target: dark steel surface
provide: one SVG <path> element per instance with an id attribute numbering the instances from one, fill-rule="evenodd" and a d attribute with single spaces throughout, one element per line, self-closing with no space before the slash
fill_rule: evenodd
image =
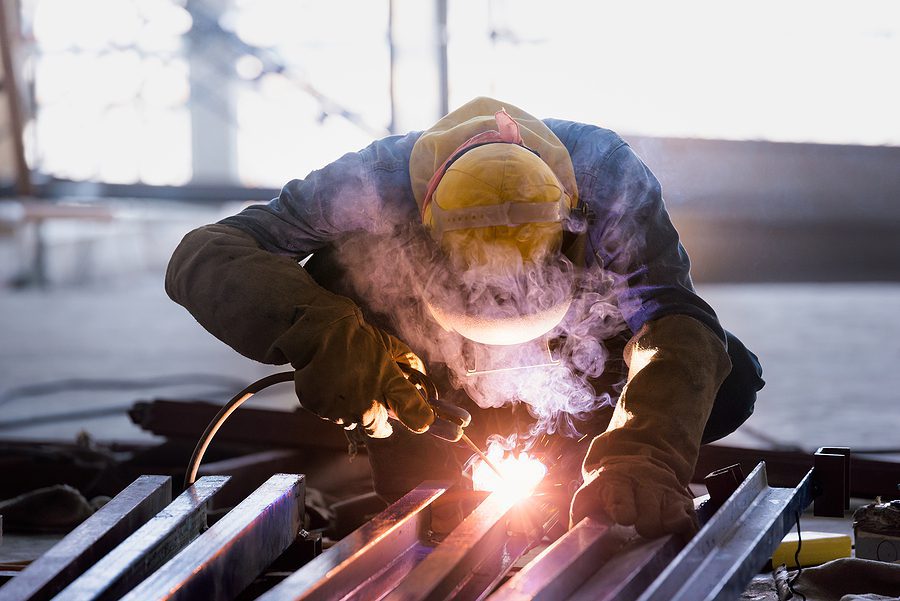
<path id="1" fill-rule="evenodd" d="M 705 477 L 704 481 L 710 496 L 710 501 L 718 507 L 723 503 L 733 494 L 744 479 L 744 474 L 739 463 L 712 472 Z"/>
<path id="2" fill-rule="evenodd" d="M 514 498 L 493 492 L 417 566 L 412 570 L 396 589 L 386 596 L 385 600 L 398 601 L 449 599 L 462 582 L 491 555 L 500 552 L 508 539 L 507 523 L 510 512 L 517 502 Z"/>
<path id="3" fill-rule="evenodd" d="M 4 601 L 49 599 L 97 561 L 164 507 L 171 500 L 171 478 L 167 476 L 140 476 L 130 485 L 0 589 L 0 598 Z"/>
<path id="4" fill-rule="evenodd" d="M 326 421 L 301 408 L 293 412 L 253 408 L 243 408 L 229 419 L 216 434 L 216 440 L 260 445 L 259 432 L 266 432 L 266 444 L 267 448 L 280 447 L 288 448 L 307 447 L 347 450 L 347 440 L 341 427 Z M 155 434 L 171 438 L 183 438 L 196 441 L 198 432 L 202 432 L 223 406 L 217 404 L 201 401 L 192 402 L 167 400 L 155 400 L 151 402 L 143 401 L 135 403 L 129 411 L 130 419 L 141 428 Z"/>
<path id="5" fill-rule="evenodd" d="M 429 506 L 446 491 L 446 484 L 434 482 L 422 484 L 335 545 L 304 566 L 261 597 L 261 601 L 278 601 L 290 599 L 341 599 L 356 594 L 362 594 L 370 598 L 377 598 L 379 591 L 386 592 L 396 586 L 398 580 L 432 550 L 421 542 L 430 521 Z"/>
<path id="6" fill-rule="evenodd" d="M 814 500 L 814 515 L 828 517 L 843 517 L 843 511 L 850 509 L 850 449 L 846 447 L 822 447 L 817 450 L 814 456 L 815 483 L 819 493 Z"/>
<path id="7" fill-rule="evenodd" d="M 229 478 L 221 476 L 208 476 L 202 478 L 146 523 L 55 597 L 53 601 L 82 601 L 120 598 L 194 539 L 206 525 L 206 509 L 208 500 L 224 486 Z"/>
<path id="8" fill-rule="evenodd" d="M 765 563 L 804 509 L 812 500 L 812 472 L 808 473 L 796 488 L 772 488 L 768 486 L 764 463 L 760 463 L 738 489 L 693 538 L 639 599 L 643 601 L 693 601 L 732 600 L 739 597 L 746 585 Z"/>
<path id="9" fill-rule="evenodd" d="M 632 530 L 586 517 L 533 560 L 505 584 L 491 597 L 492 601 L 517 601 L 521 599 L 566 599 L 634 535 Z"/>
<path id="10" fill-rule="evenodd" d="M 299 531 L 303 509 L 305 488 L 303 475 L 278 474 L 273 476 L 229 513 L 123 598 L 129 601 L 150 601 L 155 599 L 204 600 L 233 599 L 293 542 Z"/>
<path id="11" fill-rule="evenodd" d="M 714 444 L 701 446 L 699 458 L 692 481 L 701 482 L 706 474 L 724 465 L 740 463 L 745 473 L 749 473 L 759 461 L 765 461 L 769 481 L 773 486 L 792 487 L 813 467 L 814 459 L 809 452 L 740 448 Z M 897 494 L 897 484 L 900 480 L 900 462 L 874 459 L 854 452 L 852 456 L 852 465 L 853 477 L 850 483 L 850 494 L 855 497 L 872 498 L 879 496 L 894 498 Z"/>
<path id="12" fill-rule="evenodd" d="M 633 601 L 647 588 L 677 554 L 683 546 L 683 542 L 677 537 L 670 535 L 649 541 L 638 539 L 630 543 L 613 557 L 597 572 L 570 596 L 557 598 L 572 601 Z"/>

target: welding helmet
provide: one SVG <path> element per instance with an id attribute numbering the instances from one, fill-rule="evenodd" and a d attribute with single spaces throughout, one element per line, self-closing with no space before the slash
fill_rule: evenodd
<path id="1" fill-rule="evenodd" d="M 446 330 L 454 331 L 473 342 L 490 345 L 509 345 L 527 342 L 548 333 L 562 321 L 573 299 L 572 265 L 562 260 L 563 227 L 575 202 L 573 196 L 537 151 L 525 145 L 516 122 L 504 109 L 494 114 L 498 129 L 482 132 L 468 139 L 453 152 L 436 171 L 428 183 L 422 206 L 422 221 L 442 251 L 457 279 L 454 286 L 436 287 L 442 292 L 440 298 L 426 296 L 425 301 L 432 316 Z"/>

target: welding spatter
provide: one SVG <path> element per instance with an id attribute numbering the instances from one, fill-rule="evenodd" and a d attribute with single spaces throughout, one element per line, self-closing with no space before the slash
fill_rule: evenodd
<path id="1" fill-rule="evenodd" d="M 464 432 L 464 428 L 468 426 L 471 421 L 471 415 L 464 409 L 440 400 L 437 387 L 427 375 L 404 363 L 397 362 L 397 364 L 406 377 L 415 385 L 424 399 L 434 411 L 435 420 L 426 433 L 449 442 L 457 442 L 461 440 L 483 460 L 499 477 L 503 478 L 502 474 L 496 466 L 488 457 Z"/>

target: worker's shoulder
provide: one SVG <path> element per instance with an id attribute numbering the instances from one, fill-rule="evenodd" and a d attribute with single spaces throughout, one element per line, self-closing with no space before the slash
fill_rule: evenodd
<path id="1" fill-rule="evenodd" d="M 625 142 L 615 131 L 595 125 L 586 123 L 553 118 L 548 118 L 542 120 L 565 145 L 574 144 L 585 141 L 590 141 L 590 143 L 616 147 Z"/>
<path id="2" fill-rule="evenodd" d="M 414 145 L 421 135 L 422 131 L 413 131 L 402 135 L 391 135 L 374 141 L 360 153 L 368 155 L 373 165 L 377 169 L 406 168 Z"/>
<path id="3" fill-rule="evenodd" d="M 542 120 L 560 140 L 569 152 L 576 170 L 585 169 L 594 169 L 601 164 L 618 149 L 628 144 L 615 131 L 591 124 L 552 118 Z"/>

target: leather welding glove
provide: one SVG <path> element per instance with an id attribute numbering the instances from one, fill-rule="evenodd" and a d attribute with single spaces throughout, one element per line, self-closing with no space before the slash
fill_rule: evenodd
<path id="1" fill-rule="evenodd" d="M 624 351 L 624 358 L 629 368 L 628 378 L 607 430 L 592 441 L 583 463 L 584 483 L 572 499 L 570 524 L 574 525 L 587 515 L 598 514 L 622 525 L 634 526 L 640 535 L 651 539 L 671 532 L 691 536 L 698 528 L 692 497 L 687 489 L 696 463 L 702 434 L 718 390 L 732 366 L 723 342 L 701 322 L 685 315 L 670 315 L 647 323 L 630 340 Z"/>
<path id="2" fill-rule="evenodd" d="M 166 290 L 171 298 L 188 309 L 201 325 L 222 341 L 249 358 L 266 363 L 281 364 L 289 362 L 295 369 L 296 391 L 303 407 L 349 428 L 359 423 L 371 437 L 384 437 L 390 435 L 389 412 L 412 432 L 424 432 L 434 419 L 434 413 L 397 366 L 396 361 L 414 362 L 418 360 L 404 343 L 367 323 L 354 302 L 321 288 L 293 258 L 277 255 L 260 248 L 252 236 L 234 227 L 216 224 L 199 228 L 186 236 L 173 254 L 166 274 Z"/>

